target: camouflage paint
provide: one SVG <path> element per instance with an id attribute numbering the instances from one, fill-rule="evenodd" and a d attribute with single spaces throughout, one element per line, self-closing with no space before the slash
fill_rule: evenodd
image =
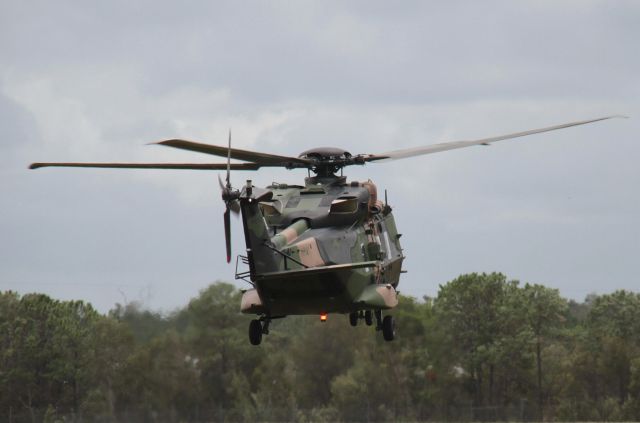
<path id="1" fill-rule="evenodd" d="M 240 196 L 250 268 L 250 276 L 255 288 L 244 293 L 241 308 L 243 313 L 277 316 L 297 314 L 344 313 L 361 310 L 388 309 L 397 306 L 397 291 L 403 258 L 396 228 L 390 207 L 377 200 L 377 190 L 372 181 L 347 183 L 346 178 L 333 176 L 325 178 L 315 177 L 306 179 L 304 187 L 275 183 L 263 190 L 252 187 L 248 193 L 245 187 Z"/>
<path id="2" fill-rule="evenodd" d="M 299 219 L 293 223 L 288 227 L 273 237 L 271 238 L 271 242 L 275 248 L 280 249 L 286 245 L 291 243 L 307 230 L 309 229 L 309 225 L 305 219 Z"/>
<path id="3" fill-rule="evenodd" d="M 260 298 L 256 289 L 249 289 L 243 293 L 241 301 L 241 312 L 245 313 L 256 314 L 261 314 L 265 311 Z"/>
<path id="4" fill-rule="evenodd" d="M 355 301 L 375 309 L 389 309 L 395 307 L 398 303 L 396 291 L 391 284 L 376 284 L 367 286 Z"/>

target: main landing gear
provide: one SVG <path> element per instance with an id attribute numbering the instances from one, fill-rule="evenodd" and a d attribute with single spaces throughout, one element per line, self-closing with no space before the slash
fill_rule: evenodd
<path id="1" fill-rule="evenodd" d="M 395 320 L 392 316 L 388 315 L 384 317 L 382 323 L 382 327 L 383 337 L 386 341 L 390 341 L 394 340 L 396 332 L 395 327 Z"/>
<path id="2" fill-rule="evenodd" d="M 249 340 L 252 345 L 259 345 L 261 342 L 263 333 L 266 336 L 269 332 L 269 326 L 271 319 L 266 317 L 262 317 L 259 319 L 255 319 L 250 322 L 249 329 Z"/>
<path id="3" fill-rule="evenodd" d="M 395 325 L 395 320 L 392 316 L 388 315 L 382 318 L 381 310 L 377 310 L 373 311 L 369 310 L 364 310 L 366 311 L 353 312 L 349 314 L 349 321 L 352 326 L 357 326 L 358 320 L 363 319 L 368 327 L 373 324 L 373 318 L 375 315 L 376 325 L 376 331 L 382 331 L 383 337 L 385 341 L 390 341 L 394 340 L 396 334 Z"/>
<path id="4" fill-rule="evenodd" d="M 383 337 L 385 341 L 390 341 L 394 340 L 396 334 L 395 325 L 395 320 L 392 316 L 388 315 L 383 318 L 381 310 L 364 310 L 366 311 L 353 312 L 349 314 L 349 321 L 352 326 L 357 326 L 359 320 L 364 320 L 367 326 L 373 325 L 374 316 L 376 322 L 375 331 L 382 331 Z M 279 318 L 285 316 L 262 316 L 258 319 L 255 319 L 250 322 L 249 329 L 249 340 L 252 345 L 260 345 L 262 340 L 263 335 L 269 334 L 269 327 L 270 323 L 273 318 Z M 320 316 L 322 321 L 326 320 L 326 313 Z"/>

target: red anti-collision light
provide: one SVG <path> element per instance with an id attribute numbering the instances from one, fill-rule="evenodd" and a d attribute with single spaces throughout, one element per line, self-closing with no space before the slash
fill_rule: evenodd
<path id="1" fill-rule="evenodd" d="M 327 320 L 327 315 L 326 313 L 322 313 L 321 315 L 320 313 L 320 321 L 322 322 L 326 322 Z"/>

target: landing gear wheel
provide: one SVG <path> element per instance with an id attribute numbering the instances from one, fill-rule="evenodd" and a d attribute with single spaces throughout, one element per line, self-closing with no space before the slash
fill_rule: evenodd
<path id="1" fill-rule="evenodd" d="M 349 314 L 349 319 L 350 325 L 354 327 L 357 326 L 358 320 L 359 319 L 358 312 L 353 312 Z"/>
<path id="2" fill-rule="evenodd" d="M 373 322 L 373 314 L 371 310 L 366 310 L 364 314 L 365 322 L 367 326 L 371 326 Z"/>
<path id="3" fill-rule="evenodd" d="M 252 345 L 258 345 L 261 343 L 263 330 L 260 320 L 255 319 L 250 322 L 249 329 L 249 340 Z"/>
<path id="4" fill-rule="evenodd" d="M 390 341 L 394 340 L 395 336 L 395 321 L 392 316 L 385 316 L 382 323 L 382 327 L 383 337 L 386 341 Z"/>

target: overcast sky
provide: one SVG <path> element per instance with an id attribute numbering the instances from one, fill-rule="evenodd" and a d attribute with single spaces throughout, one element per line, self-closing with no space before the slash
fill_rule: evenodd
<path id="1" fill-rule="evenodd" d="M 587 294 L 639 289 L 640 215 L 639 184 L 640 134 L 640 1 L 434 2 L 338 1 L 202 1 L 180 2 L 138 1 L 0 1 L 0 290 L 47 293 L 59 299 L 84 299 L 105 312 L 117 302 L 138 301 L 151 308 L 168 311 L 183 305 L 214 280 L 233 281 L 234 267 L 225 261 L 221 200 L 215 172 L 63 169 L 26 170 L 32 161 L 117 161 L 216 162 L 210 157 L 147 144 L 173 136 L 224 145 L 230 126 L 235 147 L 291 155 L 316 146 L 337 146 L 354 153 L 373 153 L 440 142 L 478 138 L 613 114 L 631 116 L 495 144 L 346 169 L 350 180 L 371 179 L 388 192 L 407 258 L 400 291 L 414 296 L 435 295 L 440 285 L 465 272 L 502 271 L 510 278 L 557 287 L 564 296 L 582 301 Z M 231 174 L 236 187 L 250 177 L 259 186 L 275 181 L 301 183 L 306 171 L 267 170 Z M 240 220 L 233 220 L 234 255 L 244 249 Z"/>

